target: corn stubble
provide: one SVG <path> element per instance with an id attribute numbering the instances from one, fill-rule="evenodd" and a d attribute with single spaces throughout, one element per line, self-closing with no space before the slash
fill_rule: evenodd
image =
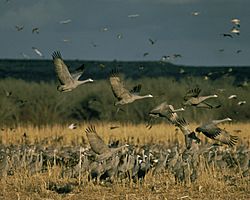
<path id="1" fill-rule="evenodd" d="M 196 181 L 192 182 L 189 180 L 182 182 L 177 181 L 172 173 L 167 168 L 156 174 L 150 171 L 146 175 L 143 181 L 139 181 L 135 182 L 127 178 L 120 180 L 114 180 L 112 183 L 90 180 L 87 172 L 79 173 L 75 178 L 61 175 L 66 170 L 58 163 L 47 163 L 47 169 L 38 173 L 36 172 L 32 173 L 28 171 L 24 162 L 24 167 L 7 175 L 3 175 L 0 180 L 0 199 L 67 199 L 171 199 L 250 199 L 250 181 L 249 176 L 243 177 L 241 171 L 240 167 L 228 168 L 223 169 L 208 163 L 202 154 L 199 158 L 199 175 Z M 17 127 L 12 129 L 8 128 L 3 128 L 0 134 L 1 144 L 6 146 L 31 145 L 42 145 L 48 148 L 52 146 L 56 148 L 71 146 L 81 146 L 85 148 L 89 146 L 84 130 L 87 128 L 88 124 L 82 124 L 76 129 L 72 130 L 60 125 L 48 126 L 38 128 L 33 126 Z M 175 130 L 174 126 L 166 124 L 155 124 L 151 130 L 147 130 L 144 124 L 134 125 L 130 124 L 114 124 L 120 128 L 112 130 L 109 128 L 115 123 L 99 123 L 94 125 L 106 144 L 118 140 L 122 143 L 138 146 L 150 144 L 158 144 L 165 145 L 170 147 L 177 143 L 181 146 L 184 146 L 184 138 L 180 131 Z M 241 145 L 245 144 L 249 150 L 250 136 L 248 132 L 250 124 L 229 124 L 221 126 L 231 132 L 236 132 L 241 139 L 233 151 Z M 191 128 L 195 128 L 198 124 L 191 124 Z M 199 135 L 202 141 L 205 141 L 205 137 Z M 12 160 L 8 163 L 14 165 Z M 242 131 L 236 131 L 240 128 Z"/>

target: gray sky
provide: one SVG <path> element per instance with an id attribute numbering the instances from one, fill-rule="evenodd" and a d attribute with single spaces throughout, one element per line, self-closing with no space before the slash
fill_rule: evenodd
<path id="1" fill-rule="evenodd" d="M 32 51 L 32 47 L 38 48 L 44 55 L 46 59 L 50 59 L 53 50 L 60 50 L 64 59 L 99 60 L 160 60 L 162 56 L 170 56 L 174 54 L 181 54 L 183 58 L 178 58 L 170 61 L 177 64 L 206 66 L 211 65 L 250 65 L 249 55 L 250 51 L 250 0 L 10 0 L 7 4 L 4 0 L 0 0 L 0 45 L 0 58 L 23 58 L 21 53 L 28 55 L 32 60 L 40 57 Z M 233 34 L 234 38 L 223 38 L 222 33 L 229 33 L 233 25 L 230 21 L 233 17 L 241 20 L 239 36 Z M 71 23 L 60 25 L 59 21 L 71 19 Z M 40 34 L 32 33 L 33 27 L 39 27 Z M 128 18 L 129 14 L 140 14 L 137 18 Z M 24 26 L 23 31 L 17 31 L 15 26 Z M 190 14 L 194 11 L 199 11 L 201 15 L 195 16 Z M 154 45 L 150 44 L 149 39 L 157 40 Z M 108 27 L 108 31 L 100 31 L 104 27 Z M 117 34 L 122 34 L 122 38 L 118 39 Z M 146 57 L 142 56 L 146 52 L 150 53 Z M 62 42 L 66 38 L 71 42 Z M 225 49 L 221 53 L 219 49 Z M 240 49 L 241 53 L 235 53 Z M 98 45 L 93 48 L 93 44 Z"/>

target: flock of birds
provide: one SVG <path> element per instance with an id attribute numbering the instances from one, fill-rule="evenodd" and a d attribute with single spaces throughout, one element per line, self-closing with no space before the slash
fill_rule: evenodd
<path id="1" fill-rule="evenodd" d="M 177 113 L 184 112 L 186 107 L 191 106 L 199 108 L 216 109 L 221 105 L 212 106 L 207 100 L 213 98 L 217 98 L 217 95 L 210 95 L 204 96 L 200 95 L 201 89 L 195 88 L 188 91 L 184 97 L 183 108 L 174 109 L 174 106 L 164 102 L 152 109 L 149 113 L 150 119 L 146 127 L 150 130 L 153 125 L 153 121 L 158 118 L 165 119 L 174 126 L 180 129 L 184 137 L 185 145 L 180 144 L 178 140 L 172 144 L 159 144 L 151 142 L 140 146 L 134 138 L 127 138 L 125 142 L 110 140 L 108 146 L 97 132 L 95 126 L 89 125 L 85 131 L 89 144 L 83 142 L 83 146 L 67 146 L 59 145 L 64 136 L 55 139 L 47 138 L 37 144 L 30 144 L 27 136 L 23 136 L 23 143 L 21 146 L 15 145 L 8 146 L 0 145 L 0 176 L 12 175 L 18 170 L 25 168 L 29 174 L 40 173 L 47 171 L 52 165 L 59 165 L 63 168 L 60 176 L 65 177 L 76 177 L 87 176 L 89 180 L 93 180 L 103 183 L 126 179 L 132 181 L 142 181 L 147 173 L 151 172 L 156 176 L 163 173 L 167 170 L 175 176 L 176 181 L 183 181 L 186 183 L 195 181 L 201 173 L 199 170 L 202 165 L 200 161 L 201 156 L 204 157 L 209 166 L 214 166 L 220 169 L 231 168 L 237 169 L 243 176 L 249 176 L 250 157 L 249 144 L 242 144 L 235 146 L 239 139 L 238 136 L 232 135 L 226 130 L 219 127 L 218 124 L 233 120 L 229 118 L 218 120 L 212 120 L 199 126 L 194 131 L 190 128 L 189 124 L 183 117 L 179 117 Z M 59 52 L 54 52 L 52 55 L 56 71 L 60 85 L 56 88 L 61 92 L 67 92 L 71 91 L 80 85 L 94 81 L 91 79 L 83 80 L 79 80 L 84 70 L 84 66 L 80 67 L 72 73 L 70 73 Z M 109 79 L 112 91 L 117 100 L 114 105 L 120 108 L 122 105 L 129 104 L 140 99 L 153 98 L 152 94 L 144 95 L 140 95 L 141 85 L 137 85 L 130 90 L 126 89 L 123 82 L 120 77 L 117 70 L 113 70 L 110 75 Z M 200 132 L 216 143 L 203 142 L 196 134 Z M 69 128 L 73 129 L 77 128 L 73 123 Z M 50 187 L 54 190 L 58 190 L 61 188 L 55 187 Z M 48 147 L 49 143 L 54 143 Z"/>
<path id="2" fill-rule="evenodd" d="M 232 18 L 230 22 L 233 26 L 229 31 L 219 34 L 225 38 L 233 38 L 237 36 L 240 36 L 240 19 L 236 18 Z M 171 55 L 163 55 L 160 60 L 162 62 L 174 61 L 175 60 L 183 57 L 180 53 L 175 53 Z M 40 50 L 36 47 L 32 47 L 33 50 L 39 57 L 44 58 L 44 56 L 41 50 Z M 70 19 L 66 19 L 59 21 L 59 24 L 63 25 L 67 25 L 73 21 Z M 140 15 L 140 14 L 135 13 L 137 14 L 129 14 L 127 17 L 131 19 L 135 19 L 141 16 Z M 149 38 L 148 41 L 151 45 L 155 45 L 157 41 L 157 39 Z M 33 27 L 32 30 L 33 35 L 34 33 L 39 34 L 40 30 L 39 27 Z M 197 17 L 202 13 L 198 11 L 194 11 L 190 13 L 192 16 Z M 24 25 L 16 25 L 15 27 L 17 31 L 21 31 L 24 29 Z M 101 32 L 105 32 L 109 31 L 110 27 L 105 26 L 100 29 Z M 117 39 L 123 39 L 123 34 L 119 32 L 116 36 Z M 62 41 L 68 44 L 71 40 L 69 38 L 65 38 L 60 41 Z M 30 57 L 26 54 L 22 52 L 21 54 L 25 59 L 29 59 Z M 146 57 L 151 54 L 149 52 L 144 52 L 141 56 Z M 99 45 L 92 41 L 91 42 L 92 47 L 98 47 Z M 242 52 L 242 50 L 237 48 L 236 53 L 238 54 Z M 218 50 L 220 51 L 218 52 L 222 52 L 226 51 L 222 48 Z"/>
<path id="3" fill-rule="evenodd" d="M 237 168 L 240 173 L 244 176 L 249 176 L 250 158 L 249 146 L 242 144 L 235 147 L 235 145 L 239 140 L 238 136 L 232 135 L 227 130 L 219 128 L 218 124 L 232 120 L 231 118 L 227 118 L 220 120 L 212 120 L 199 126 L 194 130 L 191 129 L 187 120 L 182 117 L 178 116 L 178 112 L 184 112 L 186 107 L 191 106 L 198 108 L 213 109 L 220 107 L 220 105 L 213 105 L 207 101 L 208 99 L 217 98 L 217 95 L 212 95 L 202 96 L 200 87 L 188 90 L 184 97 L 183 108 L 175 109 L 174 106 L 164 102 L 152 109 L 149 113 L 150 120 L 148 121 L 147 128 L 151 129 L 153 125 L 153 121 L 159 118 L 165 119 L 174 126 L 180 129 L 184 136 L 185 146 L 181 145 L 178 140 L 173 144 L 159 144 L 151 143 L 139 146 L 133 138 L 127 138 L 123 145 L 120 141 L 110 141 L 108 146 L 98 134 L 95 126 L 91 125 L 86 128 L 85 132 L 90 146 L 68 146 L 70 147 L 59 146 L 61 138 L 56 138 L 53 145 L 49 146 L 47 145 L 50 138 L 46 138 L 38 144 L 30 144 L 26 136 L 21 146 L 14 145 L 6 146 L 0 143 L 0 176 L 13 175 L 17 170 L 26 169 L 29 174 L 41 173 L 48 170 L 52 165 L 60 165 L 62 168 L 61 177 L 80 177 L 86 174 L 89 180 L 112 182 L 116 179 L 120 180 L 125 179 L 136 181 L 143 180 L 146 174 L 150 172 L 154 175 L 162 174 L 166 170 L 175 175 L 176 181 L 193 182 L 199 177 L 201 164 L 200 157 L 204 157 L 209 166 L 214 166 L 221 169 L 230 168 Z M 60 83 L 56 89 L 61 92 L 69 92 L 83 84 L 93 82 L 93 79 L 79 80 L 85 70 L 83 65 L 71 73 L 62 58 L 60 52 L 54 52 L 52 56 L 57 76 Z M 122 110 L 121 106 L 128 104 L 141 99 L 150 98 L 154 98 L 152 94 L 140 95 L 142 85 L 136 85 L 130 90 L 126 88 L 117 70 L 113 70 L 109 76 L 109 80 L 114 97 L 117 99 L 114 106 L 118 107 L 117 113 Z M 232 19 L 233 27 L 229 33 L 223 33 L 222 36 L 233 38 L 233 34 L 240 35 L 240 19 Z M 197 135 L 197 133 L 202 133 L 206 137 L 216 142 L 215 143 L 203 142 Z M 182 58 L 181 54 L 174 54 L 171 56 L 162 56 L 163 61 L 173 58 Z M 38 48 L 32 47 L 35 53 L 41 57 L 44 56 Z M 35 26 L 32 30 L 32 34 L 39 34 L 39 28 Z M 60 24 L 66 24 L 71 23 L 71 19 L 60 21 Z M 131 19 L 139 17 L 139 14 L 127 15 Z M 25 26 L 15 26 L 17 31 L 22 31 Z M 191 13 L 194 17 L 200 15 L 200 12 L 196 11 Z M 149 38 L 150 44 L 154 45 L 157 40 Z M 120 39 L 124 36 L 118 33 L 117 38 Z M 237 96 L 232 95 L 227 99 L 233 99 Z M 69 128 L 74 129 L 77 127 L 73 124 Z M 108 31 L 108 27 L 104 27 L 102 31 Z M 61 188 L 51 187 L 55 190 L 59 190 Z M 146 57 L 149 53 L 147 52 L 142 55 Z"/>

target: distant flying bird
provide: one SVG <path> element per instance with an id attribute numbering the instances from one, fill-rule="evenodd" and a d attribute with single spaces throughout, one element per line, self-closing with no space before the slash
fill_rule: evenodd
<path id="1" fill-rule="evenodd" d="M 68 20 L 63 20 L 58 23 L 62 24 L 67 24 L 72 22 L 72 20 L 70 19 L 66 19 Z"/>
<path id="2" fill-rule="evenodd" d="M 239 50 L 236 51 L 237 54 L 241 53 L 243 51 L 239 49 Z"/>
<path id="3" fill-rule="evenodd" d="M 103 69 L 106 67 L 105 64 L 101 63 L 100 62 L 99 66 L 102 70 Z"/>
<path id="4" fill-rule="evenodd" d="M 200 12 L 196 11 L 192 12 L 191 13 L 192 16 L 196 16 L 200 15 Z"/>
<path id="5" fill-rule="evenodd" d="M 32 47 L 32 48 L 36 54 L 40 56 L 40 57 L 44 57 L 40 50 L 39 51 L 36 47 Z"/>
<path id="6" fill-rule="evenodd" d="M 73 123 L 69 125 L 68 128 L 71 129 L 76 129 L 77 128 L 77 124 L 75 123 Z"/>
<path id="7" fill-rule="evenodd" d="M 153 46 L 155 44 L 157 40 L 156 39 L 154 40 L 150 38 L 149 37 L 149 41 Z"/>
<path id="8" fill-rule="evenodd" d="M 140 89 L 141 91 L 141 86 L 140 84 L 133 87 L 133 89 L 129 91 L 124 87 L 124 83 L 123 82 L 118 75 L 118 74 L 116 70 L 112 70 L 109 80 L 110 80 L 111 88 L 114 95 L 117 99 L 119 101 L 115 102 L 115 106 L 127 104 L 134 102 L 136 100 L 147 98 L 151 98 L 154 97 L 150 94 L 142 96 L 139 95 Z"/>
<path id="9" fill-rule="evenodd" d="M 128 18 L 136 18 L 140 16 L 139 14 L 132 14 L 128 15 Z"/>
<path id="10" fill-rule="evenodd" d="M 221 143 L 226 144 L 232 147 L 233 146 L 237 143 L 238 139 L 238 137 L 236 136 L 230 135 L 227 131 L 222 129 L 217 126 L 217 124 L 221 123 L 225 121 L 232 121 L 232 119 L 228 118 L 226 118 L 222 120 L 214 120 L 210 122 L 204 124 L 196 128 L 195 131 L 200 133 L 201 132 L 206 136 L 211 139 L 221 142 Z"/>
<path id="11" fill-rule="evenodd" d="M 192 89 L 188 90 L 184 97 L 184 101 L 183 104 L 185 106 L 193 106 L 201 108 L 208 108 L 213 109 L 211 108 L 216 108 L 220 107 L 220 105 L 216 106 L 211 105 L 208 103 L 204 101 L 211 98 L 215 98 L 219 97 L 215 94 L 213 95 L 203 96 L 199 96 L 201 91 L 201 89 L 197 87 L 197 88 Z"/>
<path id="12" fill-rule="evenodd" d="M 109 30 L 108 27 L 104 27 L 102 28 L 101 29 L 102 32 L 107 32 Z"/>
<path id="13" fill-rule="evenodd" d="M 98 45 L 96 43 L 92 42 L 91 43 L 92 47 L 97 47 Z"/>
<path id="14" fill-rule="evenodd" d="M 124 38 L 123 37 L 123 35 L 121 34 L 117 34 L 117 38 L 120 39 Z"/>
<path id="15" fill-rule="evenodd" d="M 231 20 L 231 24 L 232 23 L 238 27 L 240 27 L 240 20 L 236 18 L 235 18 Z"/>
<path id="16" fill-rule="evenodd" d="M 172 58 L 169 56 L 162 56 L 161 61 L 171 60 L 170 59 Z"/>
<path id="17" fill-rule="evenodd" d="M 32 29 L 32 33 L 40 34 L 39 33 L 39 29 L 40 28 L 36 27 Z"/>
<path id="18" fill-rule="evenodd" d="M 234 27 L 233 27 L 230 32 L 233 33 L 238 34 L 236 35 L 240 35 L 240 30 Z"/>
<path id="19" fill-rule="evenodd" d="M 61 56 L 60 52 L 53 52 L 52 56 L 54 63 L 56 73 L 59 80 L 60 84 L 57 88 L 58 91 L 63 92 L 67 92 L 71 91 L 80 85 L 90 82 L 94 82 L 93 81 L 92 79 L 89 79 L 81 81 L 79 79 L 83 73 L 84 71 L 84 65 L 83 65 L 78 68 L 72 73 L 70 73 L 67 66 L 64 62 Z"/>
<path id="20" fill-rule="evenodd" d="M 183 56 L 180 54 L 173 54 L 173 57 L 176 58 L 181 58 Z"/>
<path id="21" fill-rule="evenodd" d="M 145 57 L 149 55 L 148 51 L 147 53 L 146 51 L 143 55 L 143 57 Z"/>
<path id="22" fill-rule="evenodd" d="M 224 37 L 227 37 L 232 38 L 234 37 L 230 34 L 228 33 L 227 33 L 220 34 Z"/>
<path id="23" fill-rule="evenodd" d="M 239 101 L 237 104 L 240 106 L 244 105 L 245 103 L 246 105 L 246 101 Z"/>
<path id="24" fill-rule="evenodd" d="M 234 94 L 232 95 L 231 95 L 227 98 L 230 99 L 236 99 L 237 97 L 238 96 Z"/>
<path id="25" fill-rule="evenodd" d="M 28 59 L 30 59 L 30 57 L 26 54 L 22 52 L 21 54 L 23 58 Z"/>
<path id="26" fill-rule="evenodd" d="M 185 73 L 185 70 L 181 68 L 179 72 L 181 74 Z"/>
<path id="27" fill-rule="evenodd" d="M 17 25 L 15 27 L 17 31 L 20 31 L 24 29 L 24 26 L 22 24 L 21 26 Z"/>
<path id="28" fill-rule="evenodd" d="M 71 41 L 70 39 L 62 39 L 63 42 L 67 43 Z"/>

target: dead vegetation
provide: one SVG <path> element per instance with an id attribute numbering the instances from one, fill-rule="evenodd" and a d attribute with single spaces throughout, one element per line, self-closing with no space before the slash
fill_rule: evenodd
<path id="1" fill-rule="evenodd" d="M 134 181 L 128 178 L 114 180 L 113 182 L 105 181 L 98 182 L 89 179 L 89 174 L 85 172 L 77 174 L 77 176 L 66 175 L 64 166 L 59 162 L 52 160 L 46 164 L 47 167 L 39 172 L 35 171 L 31 173 L 29 166 L 16 168 L 16 171 L 9 172 L 1 177 L 0 186 L 0 199 L 42 199 L 46 200 L 53 199 L 150 199 L 249 199 L 250 182 L 249 175 L 243 177 L 240 167 L 226 168 L 222 169 L 214 164 L 209 165 L 206 161 L 205 157 L 201 156 L 199 160 L 199 176 L 194 182 L 188 181 L 178 181 L 170 170 L 166 168 L 158 174 L 153 174 L 153 168 L 147 173 L 142 181 Z M 9 148 L 16 148 L 22 146 L 37 147 L 41 145 L 46 148 L 56 149 L 65 148 L 86 148 L 89 146 L 84 131 L 88 124 L 83 124 L 76 129 L 71 130 L 64 126 L 42 127 L 38 128 L 33 126 L 17 127 L 14 130 L 3 126 L 0 136 L 2 145 Z M 155 144 L 166 146 L 170 148 L 177 143 L 181 147 L 184 143 L 183 135 L 172 126 L 165 124 L 156 125 L 150 130 L 145 129 L 145 124 L 138 125 L 106 123 L 98 123 L 96 128 L 106 144 L 110 144 L 115 141 L 119 140 L 122 144 L 126 143 L 140 147 Z M 241 139 L 237 145 L 236 150 L 243 144 L 249 149 L 250 136 L 248 134 L 249 124 L 227 124 L 220 127 L 225 128 L 230 132 L 236 132 Z M 114 125 L 120 127 L 115 129 L 109 129 Z M 198 125 L 191 124 L 192 129 Z M 203 136 L 201 141 L 206 141 Z"/>

